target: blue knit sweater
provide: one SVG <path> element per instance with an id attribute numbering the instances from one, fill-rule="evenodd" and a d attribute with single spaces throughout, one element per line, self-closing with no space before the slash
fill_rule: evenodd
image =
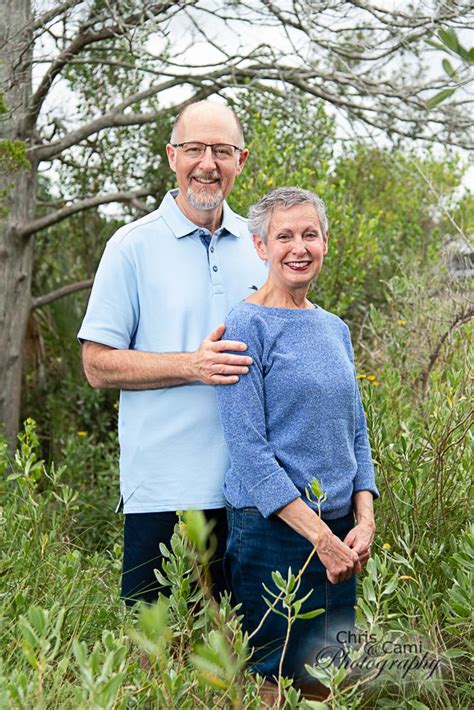
<path id="1" fill-rule="evenodd" d="M 351 498 L 354 492 L 368 489 L 378 498 L 364 413 L 356 380 L 349 329 L 338 317 L 318 307 L 311 309 L 270 308 L 244 301 L 237 305 L 227 317 L 225 339 L 245 341 L 253 362 L 247 375 L 241 376 L 237 384 L 216 387 L 220 413 L 231 462 L 225 478 L 224 493 L 229 504 L 235 508 L 256 507 L 266 517 L 300 496 L 307 502 L 304 491 L 314 477 L 318 479 L 328 497 L 321 507 L 323 518 L 334 519 L 346 515 L 352 508 Z"/>

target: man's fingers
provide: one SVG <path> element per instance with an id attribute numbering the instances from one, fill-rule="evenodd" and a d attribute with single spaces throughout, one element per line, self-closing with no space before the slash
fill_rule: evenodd
<path id="1" fill-rule="evenodd" d="M 234 375 L 226 375 L 228 376 L 221 375 L 217 375 L 212 377 L 212 384 L 219 385 L 225 385 L 234 384 L 239 381 L 239 377 Z"/>
<path id="2" fill-rule="evenodd" d="M 247 345 L 240 341 L 221 340 L 213 345 L 213 349 L 217 352 L 230 351 L 243 351 L 247 350 Z"/>
<path id="3" fill-rule="evenodd" d="M 226 350 L 235 351 L 243 351 L 247 350 L 247 345 L 240 341 L 223 340 L 221 339 L 225 331 L 225 325 L 220 323 L 213 332 L 209 334 L 205 340 L 214 343 L 213 349 L 221 352 Z"/>
<path id="4" fill-rule="evenodd" d="M 209 340 L 213 341 L 217 341 L 221 339 L 225 331 L 225 326 L 223 323 L 218 325 L 215 329 L 207 338 Z"/>
<path id="5" fill-rule="evenodd" d="M 223 364 L 214 364 L 213 368 L 215 371 L 215 375 L 236 375 L 247 374 L 250 369 L 246 366 L 239 366 Z"/>
<path id="6" fill-rule="evenodd" d="M 250 357 L 246 356 L 234 355 L 225 353 L 223 354 L 219 354 L 215 359 L 215 364 L 221 365 L 225 365 L 238 366 L 242 367 L 251 365 L 253 361 Z"/>
<path id="7" fill-rule="evenodd" d="M 253 361 L 250 357 L 242 355 L 236 355 L 225 353 L 208 352 L 205 357 L 206 357 L 208 366 L 216 368 L 228 365 L 236 367 L 247 367 L 251 365 Z"/>

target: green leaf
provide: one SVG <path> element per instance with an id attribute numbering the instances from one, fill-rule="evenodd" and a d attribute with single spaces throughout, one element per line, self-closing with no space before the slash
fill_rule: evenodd
<path id="1" fill-rule="evenodd" d="M 435 48 L 440 50 L 445 51 L 445 47 L 444 45 L 434 41 L 435 40 L 426 40 L 426 43 Z"/>
<path id="2" fill-rule="evenodd" d="M 376 596 L 372 580 L 370 577 L 366 577 L 363 582 L 363 588 L 364 598 L 371 602 L 376 602 Z"/>
<path id="3" fill-rule="evenodd" d="M 474 63 L 474 54 L 473 49 L 469 50 L 466 50 L 461 44 L 459 47 L 458 54 L 463 60 L 469 64 L 470 64 Z"/>
<path id="4" fill-rule="evenodd" d="M 456 34 L 452 28 L 450 28 L 446 30 L 441 30 L 438 32 L 438 36 L 442 43 L 451 50 L 457 54 L 459 50 L 459 42 Z"/>
<path id="5" fill-rule="evenodd" d="M 397 587 L 398 585 L 398 577 L 397 573 L 395 573 L 390 580 L 382 592 L 382 596 L 391 594 Z"/>
<path id="6" fill-rule="evenodd" d="M 466 651 L 465 649 L 455 648 L 444 650 L 443 655 L 450 659 L 459 658 L 466 656 Z"/>
<path id="7" fill-rule="evenodd" d="M 433 108 L 450 97 L 454 93 L 454 89 L 444 89 L 426 101 L 426 105 L 429 109 Z"/>
<path id="8" fill-rule="evenodd" d="M 287 615 L 273 607 L 272 609 L 272 602 L 269 601 L 266 597 L 262 596 L 262 598 L 267 605 L 271 608 L 272 613 L 276 613 L 276 614 L 281 616 L 285 618 L 286 619 L 288 618 Z"/>
<path id="9" fill-rule="evenodd" d="M 444 60 L 443 58 L 442 64 L 443 68 L 448 75 L 452 78 L 456 78 L 457 76 L 456 71 L 451 64 L 449 60 L 445 58 Z"/>
<path id="10" fill-rule="evenodd" d="M 276 587 L 280 590 L 284 590 L 286 587 L 286 583 L 281 574 L 279 571 L 274 571 L 271 573 L 272 579 Z"/>
<path id="11" fill-rule="evenodd" d="M 299 614 L 294 618 L 303 619 L 310 619 L 315 618 L 320 615 L 324 613 L 325 613 L 325 609 L 317 609 L 310 611 Z"/>

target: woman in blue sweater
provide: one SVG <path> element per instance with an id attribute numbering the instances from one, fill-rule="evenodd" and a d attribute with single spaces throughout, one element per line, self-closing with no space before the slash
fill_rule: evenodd
<path id="1" fill-rule="evenodd" d="M 258 255 L 268 263 L 268 277 L 264 286 L 234 308 L 226 320 L 226 339 L 244 341 L 253 360 L 248 373 L 231 387 L 217 387 L 220 412 L 231 461 L 225 480 L 229 528 L 227 558 L 236 599 L 241 603 L 246 630 L 253 633 L 267 610 L 262 583 L 276 591 L 271 572 L 278 569 L 286 579 L 288 566 L 297 574 L 316 545 L 316 552 L 303 575 L 298 598 L 313 590 L 300 612 L 324 607 L 326 613 L 309 620 L 298 620 L 293 624 L 283 663 L 283 673 L 304 684 L 308 679 L 304 664 L 313 664 L 324 647 L 331 653 L 349 639 L 354 620 L 355 578 L 368 560 L 375 530 L 372 502 L 377 495 L 364 413 L 357 385 L 349 330 L 342 320 L 307 300 L 308 287 L 320 272 L 328 247 L 328 230 L 324 204 L 314 193 L 293 187 L 275 189 L 250 210 L 249 223 Z M 272 611 L 252 638 L 254 649 L 250 667 L 269 680 L 277 678 L 287 627 L 286 619 Z M 304 491 L 316 477 L 326 495 L 319 516 L 316 504 L 307 499 Z"/>

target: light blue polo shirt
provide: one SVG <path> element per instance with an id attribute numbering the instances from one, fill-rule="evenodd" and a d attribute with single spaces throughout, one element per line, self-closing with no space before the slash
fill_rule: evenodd
<path id="1" fill-rule="evenodd" d="M 165 197 L 158 210 L 119 229 L 107 244 L 96 274 L 87 310 L 78 337 L 117 348 L 154 352 L 190 352 L 196 350 L 204 338 L 223 322 L 232 307 L 262 285 L 266 278 L 266 267 L 256 254 L 244 219 L 236 214 L 224 203 L 222 226 L 212 236 L 208 252 L 200 239 L 210 231 L 199 228 L 186 218 L 174 201 L 177 191 L 170 191 Z M 222 487 L 229 460 L 218 413 L 215 387 L 196 382 L 186 385 L 139 391 L 122 390 L 120 395 L 119 424 L 121 492 L 125 513 L 168 511 L 179 509 L 208 509 L 224 506 Z"/>

